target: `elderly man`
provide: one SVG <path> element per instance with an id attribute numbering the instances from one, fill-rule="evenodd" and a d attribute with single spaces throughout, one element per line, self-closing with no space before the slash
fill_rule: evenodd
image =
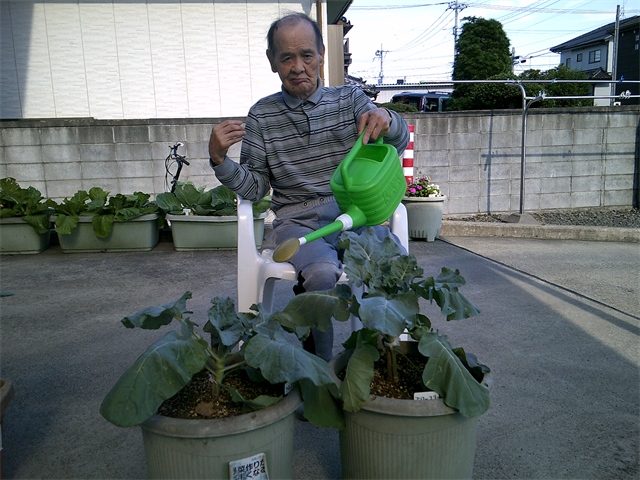
<path id="1" fill-rule="evenodd" d="M 213 128 L 209 143 L 210 163 L 219 181 L 243 197 L 255 201 L 272 191 L 272 208 L 276 214 L 272 234 L 276 243 L 303 236 L 334 221 L 340 212 L 329 185 L 332 174 L 364 130 L 363 143 L 382 137 L 401 152 L 408 146 L 409 132 L 406 123 L 397 113 L 375 106 L 360 89 L 350 86 L 329 88 L 323 86 L 320 76 L 325 51 L 319 26 L 304 14 L 292 14 L 275 21 L 269 30 L 267 55 L 273 72 L 279 74 L 283 90 L 258 101 L 250 110 L 244 128 L 241 121 L 225 121 Z M 339 232 L 303 245 L 290 261 L 295 267 L 300 283 L 295 292 L 332 289 L 341 274 L 338 247 Z M 328 361 L 332 357 L 333 332 L 331 328 L 328 332 L 312 331 L 312 342 L 305 342 L 305 348 Z M 229 147 L 242 140 L 239 165 L 226 156 Z M 385 227 L 375 227 L 378 236 L 391 236 L 398 243 L 397 239 Z"/>

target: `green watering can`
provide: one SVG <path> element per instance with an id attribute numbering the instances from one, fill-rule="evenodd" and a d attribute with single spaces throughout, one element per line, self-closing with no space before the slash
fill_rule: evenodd
<path id="1" fill-rule="evenodd" d="M 332 176 L 330 186 L 342 214 L 332 223 L 302 237 L 288 239 L 279 244 L 272 255 L 275 262 L 284 262 L 290 259 L 298 250 L 301 245 L 335 232 L 366 226 L 378 225 L 388 220 L 394 213 L 406 191 L 406 182 L 395 146 L 384 144 L 381 136 L 374 144 L 362 145 L 363 132 L 351 150 L 342 161 Z"/>

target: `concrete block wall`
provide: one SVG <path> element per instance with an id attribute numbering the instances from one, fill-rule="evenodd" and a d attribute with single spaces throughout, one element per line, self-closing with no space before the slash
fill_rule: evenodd
<path id="1" fill-rule="evenodd" d="M 636 106 L 554 109 L 532 109 L 528 113 L 525 172 L 525 210 L 632 206 L 635 175 L 637 181 L 640 109 Z M 414 124 L 414 177 L 430 176 L 448 198 L 444 208 L 446 214 L 519 212 L 522 146 L 522 110 L 492 112 L 480 111 L 419 114 L 403 114 L 408 124 Z"/>
<path id="2" fill-rule="evenodd" d="M 138 191 L 156 195 L 165 191 L 165 159 L 170 152 L 169 146 L 179 141 L 186 145 L 177 151 L 187 156 L 190 165 L 183 168 L 180 177 L 180 181 L 191 181 L 198 185 L 215 186 L 219 184 L 208 163 L 208 144 L 211 127 L 224 119 L 128 120 L 117 121 L 73 120 L 54 120 L 1 122 L 0 177 L 14 177 L 23 188 L 30 185 L 40 190 L 44 196 L 58 201 L 71 196 L 81 189 L 87 191 L 96 185 L 114 194 L 119 193 L 129 194 Z M 235 145 L 229 153 L 232 158 L 239 159 L 239 145 Z"/>
<path id="3" fill-rule="evenodd" d="M 23 186 L 33 185 L 46 197 L 58 200 L 72 196 L 77 190 L 98 186 L 115 194 L 141 191 L 155 195 L 165 191 L 165 159 L 171 145 L 178 141 L 186 144 L 179 152 L 185 154 L 191 165 L 183 169 L 180 179 L 211 187 L 219 184 L 208 164 L 208 140 L 212 126 L 225 118 L 207 119 L 90 120 L 82 119 L 0 121 L 0 177 L 12 176 Z M 637 175 L 640 111 L 639 106 L 531 110 L 528 119 L 526 161 L 525 210 L 539 210 L 596 207 L 630 207 L 633 201 L 634 179 Z M 448 198 L 444 207 L 447 215 L 519 211 L 522 111 L 500 111 L 496 112 L 458 112 L 403 115 L 408 123 L 415 126 L 414 149 L 414 176 L 430 176 Z M 235 145 L 229 152 L 231 159 L 239 160 L 240 145 Z"/>

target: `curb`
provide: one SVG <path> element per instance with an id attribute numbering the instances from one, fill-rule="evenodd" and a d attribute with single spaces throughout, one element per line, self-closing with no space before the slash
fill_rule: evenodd
<path id="1" fill-rule="evenodd" d="M 640 229 L 632 228 L 581 226 L 539 225 L 525 225 L 501 223 L 478 222 L 443 220 L 439 236 L 464 237 L 470 236 L 485 237 L 503 237 L 570 240 L 618 242 L 640 243 Z"/>

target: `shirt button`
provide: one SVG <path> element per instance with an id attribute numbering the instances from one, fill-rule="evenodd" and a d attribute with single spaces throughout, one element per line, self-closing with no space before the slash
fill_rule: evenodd
<path id="1" fill-rule="evenodd" d="M 324 199 L 322 196 L 320 199 L 320 202 L 323 202 L 324 200 Z"/>
<path id="2" fill-rule="evenodd" d="M 307 202 L 304 202 L 303 205 L 306 206 L 308 205 Z"/>

